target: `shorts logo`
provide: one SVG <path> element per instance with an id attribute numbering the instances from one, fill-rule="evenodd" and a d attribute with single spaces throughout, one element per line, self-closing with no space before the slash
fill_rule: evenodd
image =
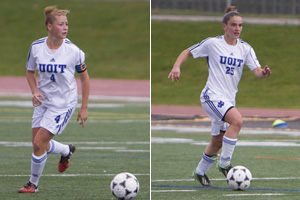
<path id="1" fill-rule="evenodd" d="M 72 114 L 73 108 L 70 108 L 67 112 L 62 123 L 56 126 L 57 130 L 58 129 L 57 133 L 59 133 L 62 127 L 64 127 L 67 123 Z M 58 123 L 60 118 L 60 115 L 55 118 L 56 123 Z"/>
<path id="2" fill-rule="evenodd" d="M 222 101 L 221 100 L 218 104 L 218 106 L 220 109 L 223 105 L 224 107 L 224 102 Z"/>

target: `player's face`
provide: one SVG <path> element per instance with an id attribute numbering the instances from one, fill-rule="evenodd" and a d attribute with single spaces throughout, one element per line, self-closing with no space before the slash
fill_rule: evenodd
<path id="1" fill-rule="evenodd" d="M 49 30 L 53 36 L 54 36 L 58 39 L 62 39 L 66 38 L 68 30 L 68 21 L 66 16 L 62 16 L 63 15 L 59 16 L 55 16 L 56 20 L 55 19 L 52 25 L 51 25 Z"/>
<path id="2" fill-rule="evenodd" d="M 242 30 L 242 18 L 239 16 L 233 16 L 228 22 L 227 24 L 223 24 L 223 28 L 225 32 L 225 35 L 231 40 L 235 40 L 239 38 Z"/>

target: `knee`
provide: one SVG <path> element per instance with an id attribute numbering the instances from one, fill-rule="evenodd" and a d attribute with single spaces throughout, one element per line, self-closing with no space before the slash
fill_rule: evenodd
<path id="1" fill-rule="evenodd" d="M 38 140 L 35 140 L 32 142 L 33 146 L 33 150 L 35 154 L 39 152 L 42 152 L 46 150 L 46 148 L 43 142 Z"/>
<path id="2" fill-rule="evenodd" d="M 232 120 L 234 121 L 230 124 L 236 127 L 237 129 L 241 129 L 243 124 L 243 120 L 240 116 L 240 118 L 236 118 L 235 120 Z"/>

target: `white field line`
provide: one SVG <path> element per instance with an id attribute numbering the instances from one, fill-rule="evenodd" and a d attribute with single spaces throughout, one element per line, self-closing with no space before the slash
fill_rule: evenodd
<path id="1" fill-rule="evenodd" d="M 253 178 L 253 180 L 257 181 L 261 181 L 263 180 L 268 181 L 272 181 L 289 180 L 300 180 L 300 177 L 266 177 L 264 178 Z M 150 181 L 154 183 L 157 182 L 192 182 L 196 180 L 193 179 L 170 179 L 166 180 L 152 180 Z M 209 180 L 216 181 L 226 181 L 226 179 L 224 178 L 220 179 L 211 179 Z"/>
<path id="2" fill-rule="evenodd" d="M 127 148 L 123 147 L 77 147 L 77 149 L 86 150 L 123 150 Z"/>
<path id="3" fill-rule="evenodd" d="M 231 197 L 242 197 L 246 196 L 244 197 L 251 196 L 282 196 L 286 194 L 278 193 L 267 193 L 265 194 L 225 194 L 222 196 Z"/>
<path id="4" fill-rule="evenodd" d="M 132 153 L 148 153 L 151 151 L 149 150 L 115 150 L 115 152 L 120 152 L 127 153 L 125 152 Z"/>
<path id="5" fill-rule="evenodd" d="M 87 150 L 102 150 L 100 151 L 107 150 L 112 150 L 116 152 L 127 153 L 141 153 L 150 152 L 150 150 L 140 150 L 138 149 L 130 150 L 125 147 L 79 147 L 76 149 Z"/>
<path id="6" fill-rule="evenodd" d="M 111 141 L 113 142 L 73 142 L 71 143 L 78 144 L 83 144 L 92 145 L 105 144 L 103 145 L 108 144 L 118 144 L 133 145 L 147 145 L 151 143 L 147 141 L 128 142 L 117 142 Z"/>
<path id="7" fill-rule="evenodd" d="M 211 128 L 196 127 L 168 126 L 161 126 L 157 125 L 159 126 L 151 126 L 151 130 L 154 131 L 173 131 L 179 133 L 209 133 L 211 132 Z M 290 131 L 286 130 L 268 129 L 261 130 L 247 129 L 242 129 L 240 132 L 240 134 L 252 135 L 262 135 L 260 134 L 269 135 L 279 135 L 296 136 L 300 136 L 300 131 Z"/>
<path id="8" fill-rule="evenodd" d="M 123 153 L 148 153 L 151 151 L 148 149 L 127 149 L 127 146 L 130 145 L 145 145 L 149 146 L 151 144 L 148 142 L 68 142 L 74 144 L 94 145 L 111 145 L 113 144 L 118 145 L 117 147 L 113 146 L 114 147 L 108 146 L 90 146 L 86 147 L 86 146 L 81 147 L 77 147 L 77 149 L 84 150 L 82 151 L 89 150 L 109 151 L 113 151 Z M 0 146 L 2 145 L 6 147 L 32 147 L 32 143 L 30 142 L 14 142 L 0 141 Z M 125 146 L 120 146 L 120 145 L 124 145 Z"/>
<path id="9" fill-rule="evenodd" d="M 139 141 L 135 142 L 65 142 L 67 143 L 71 143 L 77 145 L 75 144 L 86 145 L 110 145 L 114 144 L 119 145 L 147 145 L 151 144 L 148 142 L 142 141 Z M 0 141 L 0 145 L 2 145 L 10 147 L 23 147 L 32 146 L 32 143 L 30 142 L 14 142 L 4 141 Z"/>
<path id="10" fill-rule="evenodd" d="M 117 174 L 102 174 L 98 173 L 100 174 L 43 174 L 43 177 L 101 177 L 112 176 L 112 177 L 116 175 Z M 30 176 L 30 174 L 24 175 L 18 174 L 14 174 L 16 175 L 12 174 L 10 175 L 0 174 L 0 177 L 26 177 Z M 150 174 L 133 174 L 136 176 L 150 176 Z"/>
<path id="11" fill-rule="evenodd" d="M 200 190 L 151 190 L 151 192 L 159 193 L 172 192 L 195 192 Z"/>
<path id="12" fill-rule="evenodd" d="M 255 140 L 251 141 L 239 140 L 238 139 L 237 146 L 242 146 L 267 147 L 300 147 L 300 145 L 299 141 L 291 140 L 284 140 L 280 141 L 272 140 L 267 140 L 261 141 Z M 199 141 L 199 142 L 192 139 L 180 138 L 168 138 L 156 137 L 152 137 L 151 139 L 151 143 L 154 144 L 186 144 L 203 146 L 207 146 L 209 142 L 207 141 Z"/>

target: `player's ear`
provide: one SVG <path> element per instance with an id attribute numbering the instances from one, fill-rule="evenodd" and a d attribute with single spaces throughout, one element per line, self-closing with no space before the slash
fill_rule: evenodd
<path id="1" fill-rule="evenodd" d="M 47 30 L 48 31 L 52 30 L 52 26 L 49 22 L 46 26 Z"/>
<path id="2" fill-rule="evenodd" d="M 222 23 L 223 30 L 226 31 L 226 28 L 227 24 L 226 23 Z"/>

